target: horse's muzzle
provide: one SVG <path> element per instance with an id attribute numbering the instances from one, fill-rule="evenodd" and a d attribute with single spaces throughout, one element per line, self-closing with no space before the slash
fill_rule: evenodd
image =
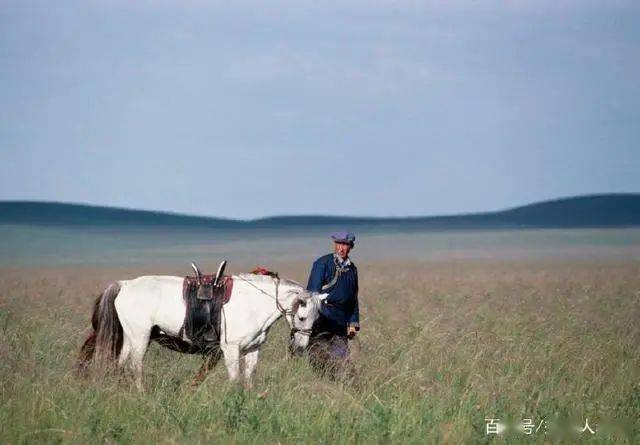
<path id="1" fill-rule="evenodd" d="M 302 345 L 296 340 L 296 334 L 292 331 L 290 340 L 289 345 L 289 351 L 292 356 L 302 356 L 308 345 L 308 339 Z M 297 337 L 300 338 L 300 333 Z"/>

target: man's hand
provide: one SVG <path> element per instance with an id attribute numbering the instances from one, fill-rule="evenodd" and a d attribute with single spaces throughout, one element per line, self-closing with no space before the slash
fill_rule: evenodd
<path id="1" fill-rule="evenodd" d="M 353 326 L 349 326 L 348 328 L 347 337 L 351 339 L 355 337 L 357 331 L 355 327 Z"/>

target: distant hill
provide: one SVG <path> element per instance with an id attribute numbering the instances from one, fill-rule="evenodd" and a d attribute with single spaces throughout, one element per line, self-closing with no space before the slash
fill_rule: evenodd
<path id="1" fill-rule="evenodd" d="M 237 226 L 239 222 L 233 220 L 185 215 L 165 212 L 148 211 L 78 204 L 50 202 L 24 201 L 0 201 L 0 224 L 16 224 L 46 226 L 108 226 L 175 227 L 215 227 L 224 228 Z"/>
<path id="2" fill-rule="evenodd" d="M 209 229 L 280 228 L 342 226 L 346 227 L 391 228 L 417 230 L 479 229 L 506 228 L 571 228 L 640 226 L 640 194 L 608 194 L 566 198 L 542 202 L 496 212 L 446 216 L 394 218 L 317 216 L 281 216 L 246 221 L 185 215 L 170 213 L 63 203 L 19 201 L 0 201 L 0 225 L 75 226 L 98 227 L 119 227 L 178 228 L 185 227 Z"/>

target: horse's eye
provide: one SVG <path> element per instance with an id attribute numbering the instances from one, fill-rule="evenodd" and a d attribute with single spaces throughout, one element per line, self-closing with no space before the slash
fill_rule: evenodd
<path id="1" fill-rule="evenodd" d="M 302 300 L 301 299 L 299 304 L 301 308 L 302 306 L 303 308 L 306 307 L 307 304 L 306 301 Z"/>

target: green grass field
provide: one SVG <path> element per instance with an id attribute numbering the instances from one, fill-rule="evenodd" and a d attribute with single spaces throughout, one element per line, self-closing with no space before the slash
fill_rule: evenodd
<path id="1" fill-rule="evenodd" d="M 588 418 L 596 434 L 576 433 L 566 441 L 589 440 L 593 443 L 640 443 L 640 356 L 640 264 L 629 262 L 547 262 L 415 261 L 360 264 L 362 333 L 351 345 L 358 372 L 354 382 L 333 382 L 316 377 L 304 360 L 289 358 L 286 351 L 287 330 L 283 321 L 277 323 L 264 347 L 253 390 L 244 390 L 226 382 L 226 370 L 221 363 L 200 387 L 192 390 L 189 384 L 200 364 L 200 357 L 180 355 L 153 345 L 145 361 L 145 393 L 138 393 L 128 381 L 112 377 L 97 381 L 77 379 L 73 372 L 74 359 L 88 329 L 92 300 L 108 282 L 152 272 L 180 274 L 179 270 L 155 271 L 151 268 L 72 268 L 3 269 L 0 274 L 0 443 L 219 443 L 467 443 L 504 442 L 541 443 L 555 440 L 552 429 L 565 419 L 579 423 Z M 487 436 L 485 418 L 498 418 L 507 423 L 531 419 L 537 428 L 542 420 L 550 431 L 527 434 L 515 431 Z M 279 268 L 282 276 L 303 280 L 307 271 L 302 265 L 286 264 Z M 629 419 L 625 429 L 607 430 L 610 419 Z"/>

